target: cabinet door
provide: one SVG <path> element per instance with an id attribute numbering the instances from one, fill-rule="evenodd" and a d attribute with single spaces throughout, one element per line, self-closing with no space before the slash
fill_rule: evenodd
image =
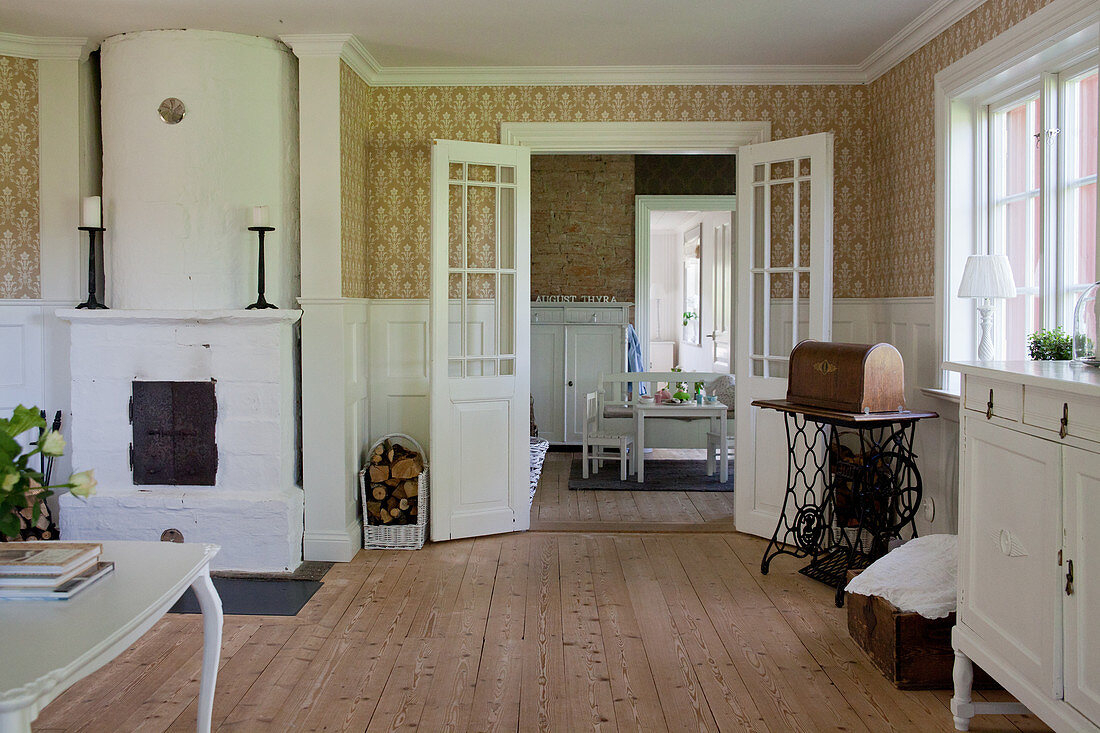
<path id="1" fill-rule="evenodd" d="M 1100 455 L 1066 446 L 1063 450 L 1064 481 L 1065 553 L 1061 579 L 1064 607 L 1065 671 L 1065 700 L 1092 721 L 1100 721 Z M 1072 561 L 1073 581 L 1071 594 L 1066 592 L 1066 576 L 1069 570 L 1069 561 Z"/>
<path id="2" fill-rule="evenodd" d="M 1057 553 L 1061 545 L 1061 448 L 1058 444 L 987 423 L 984 418 L 965 416 L 960 479 L 959 586 L 958 621 L 984 639 L 990 652 L 1000 657 L 1031 683 L 1060 697 L 1061 592 Z"/>
<path id="3" fill-rule="evenodd" d="M 564 390 L 565 362 L 564 325 L 533 325 L 531 329 L 531 391 L 534 403 L 534 413 L 540 437 L 554 443 L 564 442 L 564 428 L 565 394 Z"/>
<path id="4" fill-rule="evenodd" d="M 624 372 L 625 335 L 622 326 L 583 325 L 585 326 L 566 326 L 566 441 L 579 443 L 582 439 L 585 402 L 585 394 L 597 390 L 599 378 L 602 373 Z"/>

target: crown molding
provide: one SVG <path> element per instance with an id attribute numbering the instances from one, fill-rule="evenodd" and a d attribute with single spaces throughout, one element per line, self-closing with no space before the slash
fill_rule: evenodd
<path id="1" fill-rule="evenodd" d="M 278 38 L 290 48 L 298 58 L 311 57 L 339 57 L 364 81 L 371 85 L 377 85 L 377 81 L 383 70 L 381 65 L 354 34 L 289 34 Z"/>
<path id="2" fill-rule="evenodd" d="M 863 83 L 870 83 L 885 73 L 981 5 L 986 0 L 938 0 L 932 6 L 904 27 L 896 34 L 868 56 L 859 66 L 863 76 Z"/>
<path id="3" fill-rule="evenodd" d="M 695 65 L 691 66 L 572 66 L 488 67 L 384 67 L 371 83 L 375 86 L 495 86 L 640 85 L 695 85 L 718 84 L 759 85 L 772 84 L 856 84 L 865 82 L 865 73 L 857 65 L 814 65 L 790 66 L 734 65 L 730 66 Z"/>
<path id="4" fill-rule="evenodd" d="M 38 37 L 0 32 L 0 55 L 33 59 L 66 59 L 85 60 L 92 49 L 92 45 L 87 38 L 67 37 Z"/>

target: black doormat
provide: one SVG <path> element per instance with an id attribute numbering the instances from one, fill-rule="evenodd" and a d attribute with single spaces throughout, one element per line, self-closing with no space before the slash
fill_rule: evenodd
<path id="1" fill-rule="evenodd" d="M 572 461 L 568 485 L 569 490 L 675 491 L 733 492 L 732 460 L 729 467 L 729 480 L 724 484 L 719 481 L 717 461 L 714 475 L 706 476 L 706 460 L 647 460 L 644 465 L 644 483 L 638 483 L 636 476 L 629 475 L 626 481 L 620 481 L 620 469 L 618 461 L 607 461 L 597 475 L 590 472 L 589 479 L 582 478 L 582 463 L 579 457 Z"/>
<path id="2" fill-rule="evenodd" d="M 235 577 L 213 577 L 213 584 L 221 599 L 224 614 L 280 616 L 295 616 L 323 584 L 317 580 L 241 578 Z M 189 588 L 169 611 L 170 613 L 193 614 L 202 613 L 193 591 Z"/>

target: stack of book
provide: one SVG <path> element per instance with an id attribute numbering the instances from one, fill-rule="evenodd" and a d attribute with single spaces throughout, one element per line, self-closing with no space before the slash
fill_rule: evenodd
<path id="1" fill-rule="evenodd" d="M 100 561 L 101 545 L 93 543 L 35 541 L 0 543 L 0 600 L 16 599 L 29 600 L 64 600 L 72 597 L 112 571 L 115 563 Z"/>

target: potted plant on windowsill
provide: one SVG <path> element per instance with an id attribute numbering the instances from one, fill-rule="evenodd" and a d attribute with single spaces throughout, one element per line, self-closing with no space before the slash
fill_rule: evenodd
<path id="1" fill-rule="evenodd" d="M 1031 334 L 1027 337 L 1028 347 L 1028 353 L 1031 360 L 1040 361 L 1054 361 L 1071 360 L 1073 356 L 1072 341 L 1069 335 L 1064 333 L 1060 327 L 1052 329 L 1042 329 Z"/>
<path id="2" fill-rule="evenodd" d="M 44 501 L 58 489 L 67 489 L 76 496 L 84 498 L 94 493 L 96 482 L 92 470 L 75 473 L 64 483 L 49 485 L 43 473 L 30 467 L 30 459 L 36 455 L 55 457 L 62 455 L 66 444 L 62 435 L 56 430 L 46 430 L 46 422 L 37 408 L 28 408 L 21 405 L 16 407 L 10 419 L 0 419 L 0 541 L 20 539 L 21 524 L 20 513 L 30 509 L 32 521 L 37 521 Z M 40 438 L 26 450 L 16 438 L 31 430 L 40 430 Z"/>

